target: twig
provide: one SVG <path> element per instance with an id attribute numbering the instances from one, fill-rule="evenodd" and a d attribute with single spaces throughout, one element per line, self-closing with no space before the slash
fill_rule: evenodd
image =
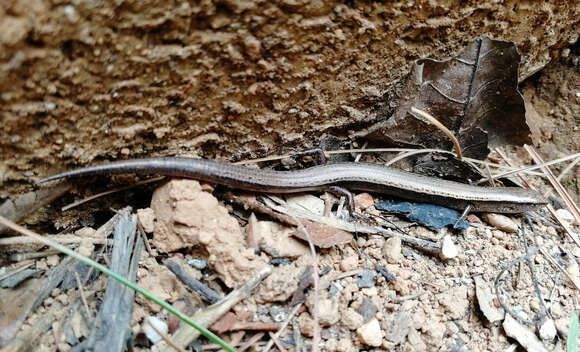
<path id="1" fill-rule="evenodd" d="M 31 237 L 46 245 L 59 250 L 70 257 L 63 260 L 60 265 L 50 270 L 54 273 L 49 276 L 49 282 L 46 288 L 47 296 L 56 285 L 52 287 L 52 282 L 56 282 L 57 272 L 62 267 L 69 265 L 73 258 L 91 266 L 120 282 L 139 293 L 149 300 L 160 306 L 183 321 L 190 326 L 200 331 L 210 340 L 218 344 L 227 351 L 234 352 L 234 350 L 222 340 L 214 334 L 182 313 L 166 302 L 160 299 L 148 291 L 143 289 L 132 282 L 127 280 L 106 267 L 86 257 L 81 255 L 70 249 L 53 241 L 29 230 L 1 216 L 0 217 L 0 223 L 10 229 L 17 232 Z M 43 292 L 34 303 L 35 306 L 46 297 Z"/>
<path id="2" fill-rule="evenodd" d="M 551 204 L 547 204 L 546 207 L 552 216 L 560 225 L 564 229 L 566 234 L 570 237 L 575 244 L 580 248 L 580 240 L 576 236 L 566 221 L 565 221 L 558 215 L 556 211 Z M 517 175 L 528 188 L 535 190 L 537 190 L 527 179 L 524 175 L 518 174 Z M 509 165 L 511 165 L 511 162 L 499 148 L 495 148 L 495 150 L 505 162 Z"/>
<path id="3" fill-rule="evenodd" d="M 248 341 L 238 348 L 238 352 L 242 352 L 244 351 L 253 345 L 262 338 L 265 334 L 264 332 L 260 332 L 250 338 Z"/>
<path id="4" fill-rule="evenodd" d="M 9 277 L 27 269 L 31 267 L 34 263 L 35 262 L 29 262 L 29 263 L 22 265 L 19 267 L 13 270 L 0 274 L 0 281 L 1 281 Z"/>
<path id="5" fill-rule="evenodd" d="M 280 351 L 281 352 L 285 352 L 287 351 L 281 344 L 277 337 L 271 332 L 269 332 L 269 335 L 271 339 L 271 341 L 274 341 L 274 343 L 276 346 Z"/>
<path id="6" fill-rule="evenodd" d="M 0 204 L 0 215 L 14 222 L 18 222 L 35 211 L 48 204 L 68 191 L 73 185 L 66 183 L 61 183 L 52 187 L 40 189 L 36 191 L 29 192 L 22 195 L 13 200 L 9 199 Z M 2 225 L 0 225 L 0 233 L 4 233 L 7 229 Z"/>
<path id="7" fill-rule="evenodd" d="M 74 235 L 55 235 L 50 238 L 55 242 L 61 244 L 77 244 L 83 241 L 88 241 L 93 244 L 98 244 L 109 245 L 113 242 L 110 240 L 99 238 L 91 238 L 81 237 Z M 41 240 L 25 236 L 15 236 L 13 237 L 0 238 L 0 246 L 4 245 L 9 246 L 9 245 L 32 244 L 44 244 L 45 242 Z"/>
<path id="8" fill-rule="evenodd" d="M 528 253 L 524 256 L 517 259 L 511 262 L 505 267 L 500 272 L 496 277 L 494 284 L 497 298 L 500 305 L 503 309 L 515 319 L 521 323 L 532 326 L 535 324 L 531 321 L 521 317 L 511 310 L 511 308 L 507 307 L 503 301 L 500 294 L 499 285 L 500 280 L 504 273 L 512 267 L 517 264 L 528 260 L 538 253 L 539 249 L 536 248 Z"/>
<path id="9" fill-rule="evenodd" d="M 142 239 L 143 242 L 146 250 L 148 254 L 152 257 L 154 257 L 155 256 L 153 252 L 149 243 L 149 241 L 146 235 L 146 231 L 144 230 L 143 226 L 139 220 L 139 218 L 138 217 L 137 227 L 138 233 Z"/>
<path id="10" fill-rule="evenodd" d="M 395 297 L 391 300 L 395 303 L 400 303 L 408 300 L 412 300 L 418 298 L 428 292 L 426 291 L 421 291 L 411 295 L 398 297 Z"/>
<path id="11" fill-rule="evenodd" d="M 542 295 L 539 283 L 536 276 L 536 271 L 534 270 L 534 266 L 531 260 L 526 260 L 526 262 L 530 271 L 531 276 L 534 288 L 539 304 L 543 310 L 542 314 L 538 314 L 536 317 L 537 320 L 540 320 L 544 318 L 544 316 L 549 316 L 549 313 Z M 526 225 L 522 224 L 522 237 L 526 254 L 530 253 L 529 252 L 529 248 L 527 242 L 527 238 L 525 229 Z M 532 231 L 533 236 L 533 230 L 531 221 L 529 216 L 525 216 L 525 220 L 527 225 L 529 226 Z"/>
<path id="12" fill-rule="evenodd" d="M 580 291 L 580 283 L 577 282 L 576 279 L 571 276 L 563 267 L 559 265 L 555 259 L 541 247 L 539 247 L 539 250 L 542 255 L 555 267 L 563 273 L 570 281 L 575 287 L 576 289 Z"/>
<path id="13" fill-rule="evenodd" d="M 577 223 L 580 223 L 580 210 L 571 197 L 567 191 L 557 179 L 548 167 L 545 166 L 541 168 L 548 176 L 551 183 L 562 198 L 570 210 L 576 220 Z M 543 161 L 539 154 L 536 152 L 534 148 L 528 145 L 524 145 L 524 149 L 527 151 L 537 164 L 543 163 Z"/>
<path id="14" fill-rule="evenodd" d="M 560 181 L 561 181 L 563 177 L 575 167 L 580 161 L 580 157 L 579 157 L 575 159 L 570 163 L 570 164 L 563 169 L 561 173 L 557 176 L 557 180 Z"/>
<path id="15" fill-rule="evenodd" d="M 297 304 L 292 310 L 285 321 L 281 325 L 279 330 L 274 334 L 274 337 L 278 338 L 282 333 L 295 315 L 302 306 L 302 304 Z M 268 352 L 270 348 L 271 348 L 274 342 L 274 341 L 270 340 L 266 346 L 264 348 L 262 352 Z"/>
<path id="16" fill-rule="evenodd" d="M 10 255 L 9 259 L 12 261 L 17 262 L 23 261 L 31 259 L 41 258 L 61 253 L 57 250 L 55 250 L 49 249 L 49 250 L 37 252 L 19 253 Z"/>
<path id="17" fill-rule="evenodd" d="M 87 302 L 84 290 L 84 286 L 77 271 L 74 271 L 74 276 L 78 286 L 79 292 L 83 306 L 86 311 L 87 316 L 88 320 L 92 320 L 92 315 Z"/>
<path id="18" fill-rule="evenodd" d="M 413 106 L 409 109 L 414 113 L 419 115 L 438 128 L 451 140 L 454 146 L 457 157 L 460 160 L 462 160 L 462 153 L 461 148 L 457 139 L 451 131 L 439 121 L 434 117 L 428 113 Z"/>
<path id="19" fill-rule="evenodd" d="M 320 349 L 318 347 L 320 340 L 319 313 L 319 284 L 318 259 L 316 251 L 310 234 L 301 222 L 299 222 L 298 228 L 305 235 L 308 240 L 309 245 L 312 257 L 313 257 L 313 262 L 312 266 L 313 270 L 313 283 L 314 295 L 313 320 L 314 318 L 313 327 L 313 332 L 312 351 L 316 352 Z"/>
<path id="20" fill-rule="evenodd" d="M 134 188 L 146 184 L 158 181 L 163 179 L 166 177 L 162 176 L 137 182 L 133 184 L 127 186 L 121 187 L 106 191 L 93 195 L 72 203 L 61 208 L 62 211 L 65 211 L 80 205 L 101 197 L 114 193 L 120 192 Z"/>
<path id="21" fill-rule="evenodd" d="M 199 294 L 202 299 L 211 304 L 218 302 L 221 298 L 220 294 L 214 290 L 205 285 L 201 282 L 192 276 L 186 271 L 182 267 L 179 263 L 169 258 L 164 264 L 184 283 L 195 292 Z"/>
<path id="22" fill-rule="evenodd" d="M 133 311 L 133 303 L 136 292 L 130 288 L 115 280 L 109 278 L 107 284 L 103 301 L 90 333 L 85 342 L 84 349 L 94 351 L 122 351 L 131 333 L 130 323 Z M 131 213 L 131 208 L 126 208 L 121 211 L 122 214 L 114 229 L 113 248 L 111 259 L 110 270 L 126 278 L 133 283 L 136 281 L 137 269 L 143 246 L 141 239 L 136 233 L 137 229 L 137 216 Z"/>
<path id="23" fill-rule="evenodd" d="M 326 217 L 299 209 L 285 206 L 278 205 L 269 198 L 262 198 L 265 204 L 277 212 L 293 217 L 302 218 L 350 232 L 364 233 L 369 234 L 376 234 L 385 237 L 396 237 L 401 239 L 405 243 L 413 245 L 430 254 L 439 255 L 440 251 L 440 247 L 436 244 L 430 241 L 423 240 L 410 236 L 398 233 L 394 231 L 375 226 L 371 226 L 349 222 L 333 217 Z"/>
<path id="24" fill-rule="evenodd" d="M 236 304 L 249 296 L 252 290 L 266 277 L 270 274 L 272 270 L 271 266 L 266 266 L 243 285 L 230 293 L 219 302 L 208 307 L 202 311 L 198 311 L 192 318 L 199 326 L 208 327 L 216 321 Z M 175 343 L 182 348 L 185 348 L 200 336 L 199 331 L 184 325 L 175 332 L 172 338 Z M 171 352 L 171 348 L 167 345 L 157 344 L 159 351 Z"/>
<path id="25" fill-rule="evenodd" d="M 556 164 L 580 157 L 580 153 L 576 153 L 571 155 L 550 161 L 541 163 L 534 165 L 518 168 L 513 169 L 509 171 L 492 176 L 495 179 L 508 176 L 515 174 L 521 173 L 538 169 Z M 489 181 L 489 178 L 485 178 L 475 182 L 478 184 Z M 496 148 L 496 153 L 497 151 L 505 162 L 507 159 L 503 153 L 498 152 L 498 148 Z M 511 163 L 507 163 L 512 167 Z"/>
<path id="26" fill-rule="evenodd" d="M 179 352 L 187 352 L 183 349 L 178 346 L 173 342 L 169 336 L 160 330 L 153 324 L 150 323 L 148 319 L 147 320 L 146 318 L 145 323 L 146 324 L 154 330 L 163 340 L 166 344 L 170 346 L 174 349 Z"/>

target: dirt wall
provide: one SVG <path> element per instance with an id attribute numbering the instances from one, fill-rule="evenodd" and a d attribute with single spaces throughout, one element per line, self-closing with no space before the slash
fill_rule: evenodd
<path id="1" fill-rule="evenodd" d="M 316 138 L 328 132 L 345 136 L 382 118 L 389 105 L 386 98 L 393 85 L 408 72 L 413 60 L 424 56 L 445 57 L 454 54 L 479 35 L 514 41 L 522 54 L 521 79 L 528 77 L 559 56 L 562 48 L 578 40 L 580 7 L 577 1 L 526 2 L 518 1 L 421 1 L 371 2 L 349 1 L 134 1 L 71 1 L 18 0 L 0 3 L 0 186 L 29 184 L 30 177 L 100 160 L 155 155 L 197 155 L 238 158 L 277 152 L 280 146 L 312 146 Z"/>

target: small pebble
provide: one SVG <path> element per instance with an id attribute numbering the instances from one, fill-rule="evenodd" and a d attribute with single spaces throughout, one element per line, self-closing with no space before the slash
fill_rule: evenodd
<path id="1" fill-rule="evenodd" d="M 275 322 L 281 322 L 285 320 L 287 316 L 286 312 L 285 312 L 278 307 L 276 306 L 272 306 L 274 307 L 270 308 L 269 313 L 272 318 Z"/>
<path id="2" fill-rule="evenodd" d="M 451 237 L 449 234 L 448 234 L 443 237 L 441 248 L 441 252 L 440 255 L 441 259 L 445 260 L 449 260 L 455 258 L 458 254 L 458 250 Z"/>
<path id="3" fill-rule="evenodd" d="M 574 223 L 574 216 L 566 209 L 561 208 L 563 209 L 557 209 L 556 213 L 560 218 L 571 224 Z"/>
<path id="4" fill-rule="evenodd" d="M 386 240 L 382 249 L 382 254 L 386 259 L 388 263 L 393 264 L 397 264 L 402 260 L 402 256 L 401 252 L 402 248 L 401 245 L 402 243 L 400 238 L 393 237 Z"/>
<path id="5" fill-rule="evenodd" d="M 541 325 L 539 329 L 539 335 L 541 339 L 547 341 L 551 341 L 555 338 L 557 333 L 556 326 L 553 320 L 551 319 L 546 319 Z"/>
<path id="6" fill-rule="evenodd" d="M 376 316 L 378 309 L 375 304 L 373 304 L 369 297 L 364 297 L 358 309 L 358 313 L 363 317 L 363 321 L 367 321 Z"/>
<path id="7" fill-rule="evenodd" d="M 571 278 L 577 282 L 579 281 L 580 275 L 580 270 L 578 264 L 576 260 L 572 258 L 569 262 L 566 269 L 567 273 L 569 274 Z M 573 283 L 569 283 L 570 286 L 573 287 Z"/>
<path id="8" fill-rule="evenodd" d="M 195 268 L 199 270 L 202 270 L 206 268 L 207 266 L 207 264 L 205 260 L 197 259 L 189 259 L 187 263 Z"/>
<path id="9" fill-rule="evenodd" d="M 340 318 L 338 301 L 330 299 L 321 299 L 318 304 L 319 314 L 318 319 L 319 317 L 319 322 L 321 326 L 325 327 L 333 325 L 338 322 L 339 318 Z"/>
<path id="10" fill-rule="evenodd" d="M 138 209 L 137 211 L 137 215 L 139 222 L 143 228 L 145 232 L 149 233 L 153 233 L 155 228 L 155 216 L 154 211 L 150 208 L 145 208 L 143 209 Z"/>
<path id="11" fill-rule="evenodd" d="M 355 270 L 358 266 L 358 255 L 353 255 L 343 259 L 340 263 L 340 269 L 345 272 Z"/>
<path id="12" fill-rule="evenodd" d="M 367 269 L 365 269 L 360 275 L 360 279 L 356 281 L 359 288 L 372 287 L 375 285 L 375 273 Z"/>
<path id="13" fill-rule="evenodd" d="M 365 210 L 369 208 L 374 206 L 374 200 L 372 196 L 370 194 L 366 193 L 360 193 L 354 197 L 355 207 L 356 208 L 361 210 Z"/>
<path id="14" fill-rule="evenodd" d="M 493 226 L 498 229 L 509 233 L 513 233 L 517 232 L 518 228 L 517 224 L 512 220 L 508 217 L 504 215 L 493 213 L 486 213 L 481 216 L 489 225 Z"/>
<path id="15" fill-rule="evenodd" d="M 357 312 L 351 308 L 347 308 L 346 311 L 341 314 L 341 321 L 342 325 L 351 330 L 355 330 L 362 326 L 363 322 L 363 317 Z"/>
<path id="16" fill-rule="evenodd" d="M 373 318 L 368 322 L 357 329 L 356 331 L 362 343 L 366 345 L 376 347 L 381 346 L 383 338 L 383 335 L 381 330 L 380 325 L 377 319 Z"/>
<path id="17" fill-rule="evenodd" d="M 169 333 L 168 332 L 168 327 L 166 323 L 162 320 L 158 318 L 153 316 L 147 317 L 142 326 L 142 330 L 148 339 L 154 344 L 161 340 L 161 336 L 151 327 L 153 326 L 159 331 L 165 334 Z"/>

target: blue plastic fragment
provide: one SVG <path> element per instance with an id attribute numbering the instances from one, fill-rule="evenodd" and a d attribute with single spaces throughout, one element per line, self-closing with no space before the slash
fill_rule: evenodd
<path id="1" fill-rule="evenodd" d="M 437 230 L 448 225 L 454 225 L 460 217 L 460 213 L 454 210 L 437 205 L 420 203 L 402 202 L 383 201 L 378 203 L 374 206 L 380 210 L 403 214 L 411 221 L 421 224 L 433 230 Z M 467 221 L 460 221 L 455 228 L 460 229 L 467 229 L 470 225 Z"/>

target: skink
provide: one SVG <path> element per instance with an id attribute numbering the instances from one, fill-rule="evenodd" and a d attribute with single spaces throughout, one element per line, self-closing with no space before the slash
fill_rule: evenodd
<path id="1" fill-rule="evenodd" d="M 156 174 L 167 176 L 190 178 L 211 183 L 219 184 L 239 189 L 269 193 L 292 193 L 315 190 L 325 190 L 334 185 L 348 189 L 387 194 L 409 200 L 436 204 L 460 210 L 470 206 L 472 212 L 523 213 L 547 202 L 541 194 L 531 190 L 512 187 L 498 188 L 474 186 L 420 175 L 380 165 L 367 163 L 342 163 L 321 165 L 295 171 L 277 171 L 254 169 L 215 161 L 200 159 L 165 157 L 167 158 L 150 158 L 121 161 L 78 169 L 43 178 L 37 182 L 42 183 L 59 179 L 96 175 L 134 173 L 139 175 Z"/>

